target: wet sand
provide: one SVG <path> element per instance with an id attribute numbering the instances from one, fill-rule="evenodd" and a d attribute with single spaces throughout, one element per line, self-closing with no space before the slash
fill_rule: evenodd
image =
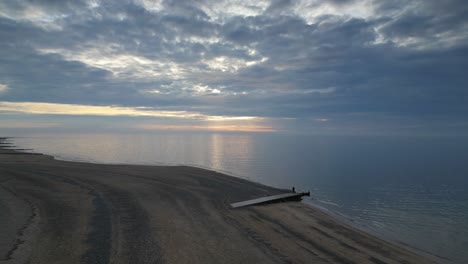
<path id="1" fill-rule="evenodd" d="M 85 163 L 58 161 L 49 156 L 26 154 L 0 148 L 0 249 L 0 263 L 215 263 L 433 263 L 429 259 L 341 223 L 320 210 L 298 202 L 291 202 L 234 209 L 230 209 L 229 203 L 285 192 L 284 191 L 204 169 L 182 166 L 104 165 Z"/>

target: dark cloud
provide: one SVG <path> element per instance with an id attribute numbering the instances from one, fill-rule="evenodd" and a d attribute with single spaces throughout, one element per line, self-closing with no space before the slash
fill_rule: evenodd
<path id="1" fill-rule="evenodd" d="M 398 38 L 420 38 L 427 46 L 434 42 L 438 43 L 443 41 L 446 45 L 457 44 L 452 38 L 460 37 L 465 41 L 468 34 L 464 33 L 468 27 L 468 2 L 461 0 L 438 1 L 432 0 L 427 1 L 413 1 L 410 7 L 404 8 L 406 2 L 402 1 L 394 1 L 384 2 L 379 6 L 378 11 L 384 14 L 388 13 L 396 15 L 394 17 L 390 17 L 389 21 L 382 27 L 382 32 L 389 37 Z"/>
<path id="2" fill-rule="evenodd" d="M 294 5 L 294 1 L 290 0 L 272 0 L 270 4 L 265 12 L 265 13 L 269 13 L 278 14 L 288 10 Z"/>
<path id="3" fill-rule="evenodd" d="M 356 1 L 354 0 L 329 0 L 327 1 L 337 5 L 351 4 L 352 3 Z"/>

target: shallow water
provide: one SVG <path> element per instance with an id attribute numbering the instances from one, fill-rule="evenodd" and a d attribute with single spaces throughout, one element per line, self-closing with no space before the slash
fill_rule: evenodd
<path id="1" fill-rule="evenodd" d="M 159 133 L 155 134 L 115 134 L 39 135 L 14 138 L 16 145 L 23 148 L 30 148 L 37 152 L 50 154 L 62 159 L 104 163 L 160 164 L 180 164 L 193 165 L 212 169 L 278 187 L 311 190 L 314 203 L 348 217 L 357 225 L 381 235 L 388 239 L 402 242 L 416 248 L 450 259 L 456 263 L 468 263 L 468 194 L 468 137 L 373 137 L 355 136 L 351 137 L 266 135 L 262 134 L 211 134 Z"/>

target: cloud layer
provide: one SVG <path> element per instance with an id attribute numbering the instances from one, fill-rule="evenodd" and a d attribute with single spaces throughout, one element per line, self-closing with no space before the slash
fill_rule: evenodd
<path id="1" fill-rule="evenodd" d="M 344 120 L 348 117 L 370 126 L 377 117 L 387 119 L 389 125 L 394 117 L 414 120 L 415 125 L 425 125 L 446 118 L 460 123 L 468 113 L 468 79 L 465 72 L 468 67 L 468 4 L 462 0 L 437 1 L 433 0 L 365 0 L 291 1 L 283 0 L 261 1 L 208 1 L 149 0 L 105 1 L 96 0 L 80 1 L 6 1 L 0 2 L 0 101 L 87 105 L 106 107 L 113 105 L 125 108 L 148 107 L 162 111 L 195 112 L 205 116 L 252 116 L 282 120 L 288 119 L 311 120 L 310 126 L 315 127 L 315 120 Z"/>

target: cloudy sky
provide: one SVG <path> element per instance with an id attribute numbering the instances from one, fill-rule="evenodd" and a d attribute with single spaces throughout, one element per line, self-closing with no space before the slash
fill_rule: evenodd
<path id="1" fill-rule="evenodd" d="M 364 133 L 463 134 L 468 132 L 468 2 L 464 0 L 344 0 L 262 1 L 246 0 L 224 1 L 136 0 L 104 1 L 48 0 L 24 1 L 1 0 L 0 5 L 0 129 L 6 131 L 23 130 L 123 130 L 195 130 L 312 133 Z"/>

